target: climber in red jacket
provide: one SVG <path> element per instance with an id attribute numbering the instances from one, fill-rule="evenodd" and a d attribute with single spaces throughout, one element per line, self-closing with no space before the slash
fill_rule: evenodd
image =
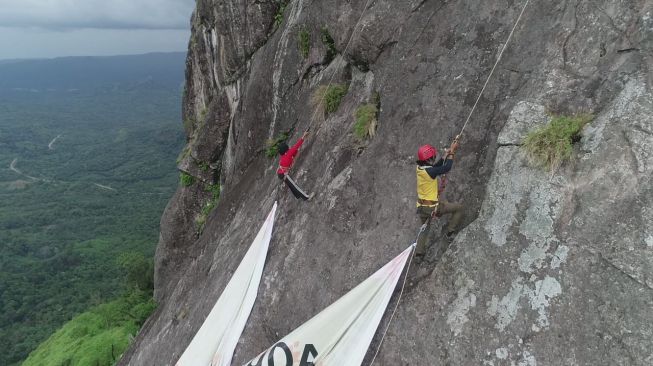
<path id="1" fill-rule="evenodd" d="M 307 130 L 293 146 L 289 148 L 285 141 L 278 144 L 278 151 L 280 156 L 279 167 L 277 173 L 280 179 L 284 179 L 285 176 L 289 171 L 292 166 L 299 149 L 302 145 L 304 141 L 308 134 Z"/>
<path id="2" fill-rule="evenodd" d="M 309 135 L 307 130 L 293 146 L 289 148 L 287 144 L 284 142 L 279 143 L 278 147 L 278 151 L 280 155 L 279 166 L 277 170 L 278 177 L 286 183 L 295 197 L 299 199 L 308 200 L 312 198 L 313 194 L 308 195 L 289 177 L 288 173 L 294 162 L 296 156 L 305 139 Z"/>

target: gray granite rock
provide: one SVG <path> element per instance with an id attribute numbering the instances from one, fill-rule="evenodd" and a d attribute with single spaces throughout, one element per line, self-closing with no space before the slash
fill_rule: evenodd
<path id="1" fill-rule="evenodd" d="M 235 354 L 233 365 L 241 365 L 337 299 L 414 241 L 419 224 L 415 212 L 414 156 L 418 146 L 427 142 L 443 148 L 458 134 L 521 8 L 522 2 L 375 0 L 361 17 L 365 1 L 290 1 L 280 23 L 274 26 L 277 1 L 199 0 L 193 16 L 183 111 L 189 146 L 179 168 L 197 177 L 196 186 L 180 188 L 162 216 L 156 267 L 156 297 L 160 304 L 119 364 L 126 365 L 170 365 L 181 355 L 228 281 L 275 200 L 279 202 L 278 216 L 258 298 Z M 649 1 L 532 1 L 465 132 L 444 198 L 465 203 L 465 227 L 449 246 L 435 233 L 431 259 L 444 253 L 436 264 L 426 265 L 412 281 L 381 348 L 375 365 L 649 365 L 653 363 L 653 197 L 651 181 L 652 158 L 653 8 Z M 525 133 L 549 120 L 547 114 L 567 114 L 589 112 L 596 116 L 574 148 L 573 159 L 552 175 L 529 166 L 519 145 Z M 295 201 L 276 178 L 276 160 L 264 157 L 265 141 L 289 130 L 295 140 L 310 125 L 311 131 L 292 173 L 304 188 L 317 194 L 310 203 Z M 324 120 L 316 119 L 310 101 L 315 89 L 330 82 L 351 83 L 339 109 Z M 372 101 L 377 91 L 381 99 L 377 136 L 361 143 L 352 133 L 356 107 Z M 199 236 L 194 221 L 208 198 L 204 186 L 217 179 L 222 185 L 222 196 Z M 328 29 L 339 55 L 329 61 L 320 30 Z M 307 59 L 298 50 L 298 33 L 303 29 L 310 33 L 311 45 Z M 198 161 L 210 163 L 210 175 L 196 168 Z"/>

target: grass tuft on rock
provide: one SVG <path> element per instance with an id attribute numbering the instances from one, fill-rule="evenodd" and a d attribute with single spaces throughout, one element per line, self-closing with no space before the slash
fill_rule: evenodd
<path id="1" fill-rule="evenodd" d="M 210 184 L 205 187 L 205 191 L 210 192 L 211 196 L 209 200 L 204 204 L 200 213 L 196 219 L 197 229 L 198 233 L 202 233 L 207 219 L 209 215 L 213 210 L 216 206 L 220 197 L 221 186 L 217 183 L 216 184 Z"/>
<path id="2" fill-rule="evenodd" d="M 207 172 L 210 170 L 210 166 L 209 163 L 202 161 L 198 161 L 197 164 L 199 168 L 202 172 Z"/>
<path id="3" fill-rule="evenodd" d="M 282 1 L 278 1 L 278 6 L 277 11 L 274 16 L 274 29 L 276 29 L 283 23 L 284 19 L 284 13 L 287 6 L 289 2 L 289 0 L 280 0 Z"/>
<path id="4" fill-rule="evenodd" d="M 299 35 L 299 49 L 303 57 L 306 58 L 310 55 L 309 54 L 311 46 L 311 41 L 310 34 L 307 29 L 304 28 L 300 30 Z"/>
<path id="5" fill-rule="evenodd" d="M 317 89 L 312 98 L 312 103 L 314 107 L 322 111 L 326 115 L 333 113 L 337 110 L 343 98 L 348 93 L 348 85 L 344 84 L 336 84 L 328 86 L 322 86 Z"/>
<path id="6" fill-rule="evenodd" d="M 180 175 L 180 182 L 182 186 L 186 187 L 191 186 L 194 182 L 195 180 L 193 176 L 185 172 L 181 172 Z"/>
<path id="7" fill-rule="evenodd" d="M 372 138 L 375 136 L 377 124 L 377 114 L 378 110 L 376 104 L 369 103 L 361 106 L 355 111 L 354 115 L 355 119 L 354 130 L 355 135 L 360 139 L 363 140 L 367 138 Z"/>
<path id="8" fill-rule="evenodd" d="M 289 134 L 285 132 L 279 135 L 275 138 L 267 141 L 266 145 L 265 154 L 268 158 L 275 158 L 278 154 L 278 147 L 280 143 L 287 141 Z"/>
<path id="9" fill-rule="evenodd" d="M 532 165 L 544 168 L 552 173 L 556 171 L 563 163 L 571 158 L 573 150 L 572 144 L 580 138 L 580 133 L 584 126 L 592 121 L 593 116 L 589 114 L 579 114 L 571 116 L 556 116 L 546 125 L 528 134 L 523 141 L 522 147 L 526 153 L 529 161 Z"/>
<path id="10" fill-rule="evenodd" d="M 335 42 L 333 38 L 326 27 L 321 28 L 321 39 L 326 49 L 326 63 L 328 63 L 335 58 L 337 54 L 337 50 L 335 46 Z"/>
<path id="11" fill-rule="evenodd" d="M 187 118 L 183 120 L 183 125 L 184 131 L 188 134 L 190 134 L 193 130 L 193 129 L 196 124 L 195 120 L 191 118 Z"/>

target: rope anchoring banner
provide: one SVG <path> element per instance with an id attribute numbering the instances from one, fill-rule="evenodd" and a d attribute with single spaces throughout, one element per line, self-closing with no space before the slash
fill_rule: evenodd
<path id="1" fill-rule="evenodd" d="M 379 353 L 385 337 L 387 333 L 397 311 L 403 295 L 407 281 L 410 269 L 413 259 L 415 255 L 415 250 L 416 244 L 411 245 L 413 248 L 405 270 L 405 272 L 401 288 L 398 298 L 392 313 L 380 340 L 379 344 L 371 361 L 369 366 L 373 365 L 376 358 Z M 418 236 L 422 234 L 422 228 Z"/>

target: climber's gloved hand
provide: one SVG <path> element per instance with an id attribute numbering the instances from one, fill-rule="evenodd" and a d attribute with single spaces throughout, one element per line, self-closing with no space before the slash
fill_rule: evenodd
<path id="1" fill-rule="evenodd" d="M 447 152 L 448 155 L 455 155 L 456 151 L 459 147 L 459 136 L 456 136 Z"/>

